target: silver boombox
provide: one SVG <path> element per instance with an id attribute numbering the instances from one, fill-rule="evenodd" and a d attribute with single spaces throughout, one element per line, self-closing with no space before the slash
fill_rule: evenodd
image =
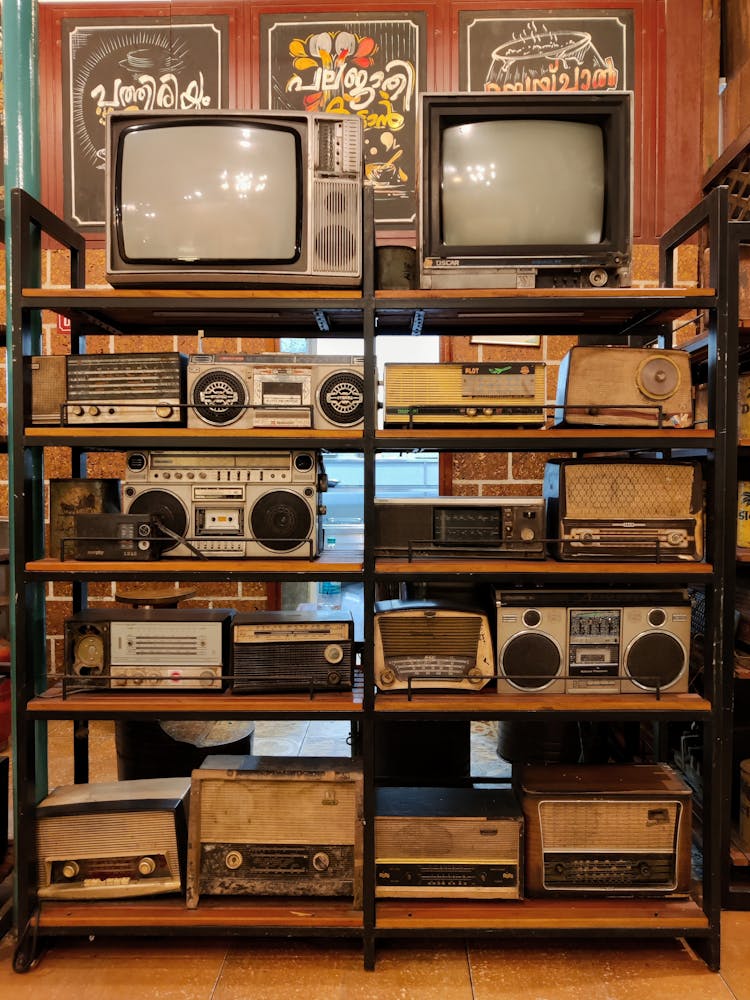
<path id="1" fill-rule="evenodd" d="M 280 428 L 350 429 L 362 425 L 364 410 L 364 364 L 361 356 L 326 356 L 270 353 L 255 355 L 235 355 L 203 354 L 190 356 L 187 377 L 188 427 L 229 427 L 233 429 Z"/>
<path id="2" fill-rule="evenodd" d="M 320 494 L 328 487 L 319 450 L 272 450 L 235 453 L 214 451 L 133 451 L 126 454 L 126 472 L 121 495 L 124 513 L 157 515 L 162 531 L 174 539 L 174 546 L 163 548 L 162 557 L 204 556 L 234 558 L 252 557 L 315 558 L 322 548 L 322 535 Z"/>

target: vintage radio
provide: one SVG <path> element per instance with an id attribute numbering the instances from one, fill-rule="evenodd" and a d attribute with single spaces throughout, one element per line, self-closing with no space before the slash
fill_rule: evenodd
<path id="1" fill-rule="evenodd" d="M 542 426 L 545 422 L 545 364 L 540 362 L 511 362 L 473 363 L 447 362 L 443 363 L 387 363 L 384 367 L 384 426 L 426 426 L 483 425 Z"/>
<path id="2" fill-rule="evenodd" d="M 563 358 L 558 375 L 555 423 L 586 426 L 613 426 L 677 428 L 693 427 L 693 403 L 690 360 L 685 351 L 614 346 L 574 346 Z"/>
<path id="3" fill-rule="evenodd" d="M 560 540 L 551 545 L 552 554 L 563 560 L 592 560 L 701 561 L 703 557 L 703 482 L 700 462 L 688 460 L 610 459 L 587 458 L 583 459 L 553 459 L 546 463 L 543 490 L 547 506 L 547 537 Z"/>
<path id="4" fill-rule="evenodd" d="M 183 420 L 181 405 L 184 395 L 186 357 L 176 352 L 72 355 L 67 358 L 66 397 L 63 422 L 69 425 L 131 425 L 152 424 L 179 425 Z"/>
<path id="5" fill-rule="evenodd" d="M 123 509 L 130 514 L 155 514 L 166 532 L 171 533 L 175 544 L 165 547 L 162 555 L 172 557 L 196 555 L 233 558 L 256 557 L 290 557 L 315 558 L 322 548 L 322 536 L 320 492 L 327 488 L 319 451 L 253 451 L 245 452 L 147 451 L 128 452 L 126 456 L 126 476 L 123 487 Z"/>
<path id="6" fill-rule="evenodd" d="M 687 895 L 690 887 L 691 855 L 691 791 L 672 769 L 663 765 L 606 765 L 570 766 L 549 764 L 523 767 L 520 777 L 520 798 L 525 820 L 525 887 L 528 897 L 604 895 L 643 896 Z"/>
<path id="7" fill-rule="evenodd" d="M 49 555 L 53 558 L 62 559 L 69 554 L 70 539 L 76 536 L 76 517 L 81 514 L 116 513 L 120 511 L 120 479 L 98 479 L 76 478 L 74 479 L 49 479 L 50 526 L 49 543 Z"/>
<path id="8" fill-rule="evenodd" d="M 285 691 L 348 690 L 352 688 L 354 661 L 354 628 L 352 616 L 347 612 L 325 611 L 258 611 L 235 615 L 231 630 L 232 686 L 234 693 Z"/>
<path id="9" fill-rule="evenodd" d="M 36 808 L 36 852 L 38 859 L 38 893 L 41 899 L 84 900 L 134 897 L 179 892 L 184 888 L 187 824 L 190 781 L 189 777 L 177 777 L 62 786 L 52 791 Z"/>
<path id="10" fill-rule="evenodd" d="M 691 604 L 687 590 L 664 591 L 634 590 L 629 591 L 543 590 L 496 590 L 498 691 L 505 694 L 564 693 L 584 693 L 687 692 L 689 679 Z"/>
<path id="11" fill-rule="evenodd" d="M 158 559 L 167 540 L 162 533 L 157 515 L 140 515 L 97 513 L 75 514 L 74 539 L 63 539 L 63 558 L 94 561 L 146 561 Z"/>
<path id="12" fill-rule="evenodd" d="M 180 608 L 131 609 L 124 608 L 88 609 L 80 611 L 64 622 L 64 665 L 66 685 L 78 689 L 116 691 L 152 690 L 156 689 L 178 691 L 199 689 L 219 691 L 223 688 L 224 664 L 228 663 L 229 626 L 234 612 L 230 609 Z"/>
<path id="13" fill-rule="evenodd" d="M 374 635 L 374 664 L 376 684 L 381 691 L 412 689 L 465 690 L 480 691 L 494 675 L 494 662 L 488 618 L 481 611 L 451 604 L 445 601 L 391 600 L 376 603 Z"/>
<path id="14" fill-rule="evenodd" d="M 377 897 L 517 899 L 522 897 L 523 847 L 523 817 L 517 801 L 510 789 L 451 788 L 442 787 L 381 787 L 376 790 L 375 839 L 375 893 Z"/>
<path id="15" fill-rule="evenodd" d="M 234 429 L 290 427 L 344 430 L 362 425 L 364 412 L 364 365 L 362 357 L 301 355 L 275 353 L 255 355 L 193 355 L 189 358 L 187 382 L 188 427 L 230 427 Z"/>
<path id="16" fill-rule="evenodd" d="M 362 850 L 363 830 L 361 765 L 352 759 L 311 757 L 270 757 L 211 755 L 192 776 L 187 877 L 187 906 L 195 909 L 201 895 L 330 896 L 352 896 L 354 908 L 362 908 Z"/>
<path id="17" fill-rule="evenodd" d="M 544 504 L 542 498 L 490 497 L 450 497 L 375 500 L 375 554 L 382 556 L 438 556 L 475 554 L 522 559 L 544 559 Z"/>
<path id="18" fill-rule="evenodd" d="M 66 355 L 43 355 L 27 357 L 25 363 L 29 370 L 31 410 L 30 417 L 30 425 L 60 425 L 66 398 Z"/>

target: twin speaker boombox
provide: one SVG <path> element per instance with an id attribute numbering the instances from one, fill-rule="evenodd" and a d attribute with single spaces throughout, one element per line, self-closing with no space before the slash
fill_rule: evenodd
<path id="1" fill-rule="evenodd" d="M 525 824 L 525 886 L 528 897 L 637 896 L 687 896 L 690 888 L 692 824 L 691 791 L 684 781 L 670 768 L 663 765 L 632 765 L 574 766 L 548 765 L 524 767 L 519 778 L 520 798 Z"/>
<path id="2" fill-rule="evenodd" d="M 496 590 L 498 691 L 505 694 L 564 693 L 611 693 L 660 692 L 684 693 L 688 690 L 691 628 L 691 606 L 688 590 L 599 592 L 580 590 L 553 591 L 547 590 Z"/>
<path id="3" fill-rule="evenodd" d="M 282 691 L 348 690 L 352 689 L 354 664 L 354 623 L 350 613 L 331 611 L 258 611 L 235 615 L 231 629 L 232 686 L 236 694 Z"/>
<path id="4" fill-rule="evenodd" d="M 327 487 L 320 451 L 288 451 L 206 452 L 187 451 L 134 451 L 126 454 L 126 472 L 121 495 L 124 513 L 156 516 L 173 542 L 162 551 L 164 557 L 204 556 L 236 558 L 253 557 L 290 557 L 315 558 L 322 549 L 321 494 Z"/>
<path id="5" fill-rule="evenodd" d="M 229 427 L 233 429 L 289 427 L 344 430 L 362 425 L 364 414 L 364 361 L 360 356 L 328 356 L 281 354 L 253 355 L 193 355 L 189 358 L 187 379 L 188 427 Z"/>
<path id="6" fill-rule="evenodd" d="M 64 668 L 67 686 L 89 690 L 125 691 L 164 689 L 180 691 L 189 690 L 222 690 L 224 683 L 223 664 L 227 662 L 229 628 L 234 612 L 230 609 L 181 608 L 177 609 L 84 609 L 64 622 Z"/>
<path id="7" fill-rule="evenodd" d="M 178 777 L 63 786 L 52 791 L 36 808 L 36 852 L 38 860 L 39 898 L 65 901 L 136 897 L 183 891 L 184 885 L 190 778 Z"/>
<path id="8" fill-rule="evenodd" d="M 701 464 L 694 460 L 627 458 L 584 458 L 580 459 L 553 459 L 546 463 L 543 490 L 547 506 L 547 535 L 557 541 L 551 544 L 552 554 L 562 560 L 702 561 L 703 557 L 704 498 Z"/>
<path id="9" fill-rule="evenodd" d="M 612 346 L 577 346 L 569 350 L 560 365 L 554 423 L 585 426 L 618 426 L 676 428 L 692 428 L 694 407 L 689 356 L 685 351 Z"/>
<path id="10" fill-rule="evenodd" d="M 376 684 L 381 691 L 423 689 L 479 691 L 494 677 L 493 651 L 488 617 L 480 611 L 454 605 L 445 601 L 392 600 L 377 602 L 374 627 L 374 667 Z"/>
<path id="11" fill-rule="evenodd" d="M 544 504 L 542 498 L 486 497 L 451 497 L 398 499 L 375 499 L 375 554 L 381 556 L 399 556 L 484 555 L 522 559 L 543 559 L 545 555 L 545 533 Z"/>
<path id="12" fill-rule="evenodd" d="M 61 356 L 35 356 L 29 359 L 31 387 L 31 423 L 90 426 L 159 424 L 167 426 L 178 426 L 183 422 L 182 405 L 185 393 L 186 357 L 176 352 L 155 352 L 149 353 L 96 354 Z"/>
<path id="13" fill-rule="evenodd" d="M 384 367 L 384 426 L 389 427 L 478 425 L 543 426 L 545 422 L 545 364 L 538 362 L 513 362 L 471 363 L 446 362 L 442 363 L 387 363 Z"/>
<path id="14" fill-rule="evenodd" d="M 354 908 L 362 908 L 363 783 L 361 765 L 347 758 L 227 756 L 211 755 L 192 776 L 187 873 L 187 908 L 196 908 L 201 895 L 332 896 L 352 897 Z"/>
<path id="15" fill-rule="evenodd" d="M 416 787 L 381 787 L 376 790 L 375 840 L 376 898 L 445 898 L 520 899 L 523 894 L 523 815 L 511 789 Z"/>

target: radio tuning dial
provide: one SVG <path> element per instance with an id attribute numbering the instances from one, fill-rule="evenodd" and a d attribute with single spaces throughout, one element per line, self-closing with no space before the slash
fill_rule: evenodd
<path id="1" fill-rule="evenodd" d="M 61 871 L 63 876 L 67 879 L 73 879 L 78 875 L 80 868 L 77 862 L 73 861 L 68 861 L 63 864 Z"/>
<path id="2" fill-rule="evenodd" d="M 314 870 L 322 872 L 328 870 L 330 866 L 330 857 L 324 852 L 317 852 L 312 859 L 312 863 Z"/>
<path id="3" fill-rule="evenodd" d="M 535 533 L 533 529 L 529 527 L 523 527 L 520 532 L 522 540 L 526 541 L 530 541 L 534 539 Z"/>
<path id="4" fill-rule="evenodd" d="M 243 862 L 243 856 L 238 850 L 230 850 L 225 857 L 225 864 L 228 869 L 233 870 L 240 868 Z"/>
<path id="5" fill-rule="evenodd" d="M 147 876 L 153 874 L 157 867 L 154 859 L 147 856 L 140 859 L 138 863 L 138 871 L 140 875 Z"/>
<path id="6" fill-rule="evenodd" d="M 326 646 L 324 652 L 324 657 L 327 662 L 331 664 L 336 664 L 341 662 L 344 656 L 344 651 L 342 645 L 335 643 L 331 643 Z"/>

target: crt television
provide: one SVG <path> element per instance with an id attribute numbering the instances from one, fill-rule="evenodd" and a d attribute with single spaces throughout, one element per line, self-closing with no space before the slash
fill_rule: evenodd
<path id="1" fill-rule="evenodd" d="M 628 284 L 632 236 L 632 95 L 626 92 L 422 94 L 419 186 L 420 250 L 420 283 L 422 288 L 471 288 L 594 287 Z"/>
<path id="2" fill-rule="evenodd" d="M 107 166 L 106 275 L 114 287 L 265 287 L 348 288 L 361 284 L 363 136 L 360 116 L 282 111 L 113 112 L 107 122 Z"/>

